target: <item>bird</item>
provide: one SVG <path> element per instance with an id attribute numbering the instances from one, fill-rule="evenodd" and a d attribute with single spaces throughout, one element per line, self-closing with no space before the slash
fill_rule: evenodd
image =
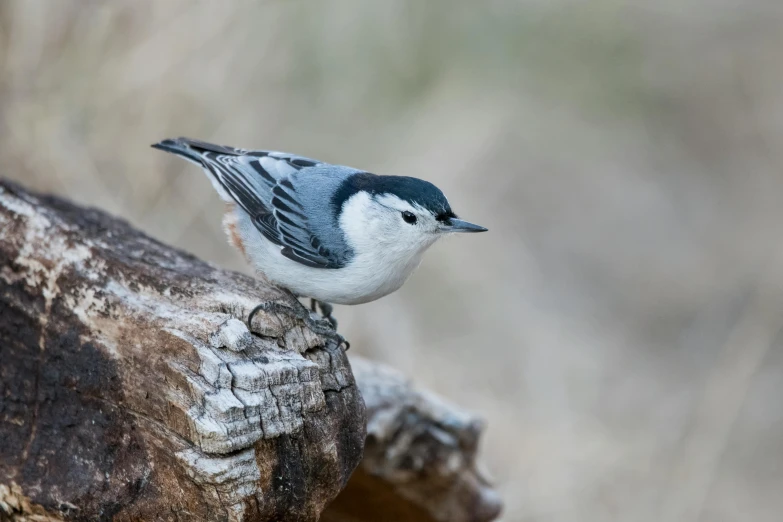
<path id="1" fill-rule="evenodd" d="M 315 331 L 350 346 L 336 331 L 337 323 L 332 314 L 332 304 L 356 305 L 374 301 L 399 289 L 421 262 L 424 252 L 438 240 L 451 234 L 486 232 L 486 228 L 458 218 L 442 191 L 430 182 L 413 177 L 374 174 L 366 171 L 283 152 L 237 148 L 181 137 L 157 142 L 151 147 L 177 155 L 201 167 L 226 205 L 223 223 L 229 241 L 261 275 L 276 286 L 288 292 L 295 303 L 288 307 L 274 303 L 263 303 L 250 312 L 248 327 L 258 310 L 289 313 L 301 318 Z M 316 312 L 317 303 L 326 322 L 311 319 L 310 311 Z M 299 297 L 311 299 L 311 310 L 306 310 Z"/>

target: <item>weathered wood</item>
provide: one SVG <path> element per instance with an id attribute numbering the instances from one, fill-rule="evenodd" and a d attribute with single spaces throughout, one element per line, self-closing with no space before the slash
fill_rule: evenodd
<path id="1" fill-rule="evenodd" d="M 244 275 L 223 271 L 163 245 L 99 211 L 79 208 L 56 198 L 32 196 L 14 185 L 0 181 L 0 520 L 314 520 L 343 487 L 361 458 L 365 434 L 365 410 L 344 351 L 286 316 L 256 315 L 252 336 L 241 320 L 261 301 L 288 302 L 282 293 Z"/>
<path id="2" fill-rule="evenodd" d="M 500 513 L 502 504 L 497 492 L 492 488 L 485 474 L 477 465 L 476 456 L 479 439 L 484 423 L 478 418 L 426 391 L 418 389 L 401 374 L 379 364 L 354 356 L 352 360 L 353 371 L 367 407 L 368 424 L 364 458 L 345 489 L 327 509 L 321 519 L 325 522 L 390 522 L 394 521 L 419 522 L 480 522 L 494 520 Z"/>
<path id="3" fill-rule="evenodd" d="M 288 316 L 257 315 L 251 333 L 241 320 L 259 302 L 289 303 L 281 292 L 249 277 L 223 271 L 155 241 L 99 211 L 80 208 L 55 198 L 31 195 L 15 185 L 0 181 L 0 521 L 125 520 L 315 520 L 344 486 L 349 485 L 323 513 L 324 521 L 484 521 L 496 518 L 501 501 L 476 466 L 476 449 L 483 424 L 476 418 L 424 391 L 418 390 L 397 372 L 354 356 L 356 381 L 344 351 Z M 348 481 L 366 446 L 361 466 Z"/>

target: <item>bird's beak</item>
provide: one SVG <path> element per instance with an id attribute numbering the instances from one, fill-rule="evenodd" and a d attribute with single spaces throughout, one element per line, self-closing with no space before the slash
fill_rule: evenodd
<path id="1" fill-rule="evenodd" d="M 460 232 L 467 233 L 484 232 L 488 230 L 487 228 L 456 218 L 450 218 L 447 223 L 443 230 L 446 232 Z"/>

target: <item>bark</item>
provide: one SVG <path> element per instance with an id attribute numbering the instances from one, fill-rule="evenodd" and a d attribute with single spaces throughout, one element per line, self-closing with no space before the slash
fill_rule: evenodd
<path id="1" fill-rule="evenodd" d="M 403 375 L 382 365 L 357 357 L 352 357 L 353 370 L 366 404 L 368 417 L 367 436 L 363 460 L 345 489 L 327 509 L 322 519 L 326 522 L 350 521 L 383 522 L 403 521 L 410 522 L 461 522 L 494 520 L 500 513 L 503 504 L 476 458 L 480 435 L 484 428 L 484 421 L 428 391 L 418 389 Z"/>
<path id="2" fill-rule="evenodd" d="M 239 274 L 222 271 L 153 240 L 99 211 L 82 209 L 53 198 L 33 197 L 12 184 L 0 182 L 0 513 L 7 518 L 23 520 L 313 520 L 341 490 L 361 458 L 365 434 L 365 410 L 344 351 L 287 317 L 258 314 L 251 334 L 241 321 L 258 302 L 276 300 L 286 304 L 285 296 L 269 286 Z"/>
<path id="3" fill-rule="evenodd" d="M 288 315 L 257 314 L 250 332 L 242 321 L 257 303 L 274 301 L 289 305 L 286 295 L 262 281 L 214 267 L 153 240 L 124 223 L 97 210 L 84 209 L 56 198 L 31 195 L 12 183 L 0 181 L 0 521 L 173 520 L 241 521 L 290 520 L 358 520 L 492 520 L 501 508 L 499 500 L 474 463 L 482 423 L 470 415 L 413 386 L 399 374 L 355 356 L 357 381 L 344 351 Z"/>

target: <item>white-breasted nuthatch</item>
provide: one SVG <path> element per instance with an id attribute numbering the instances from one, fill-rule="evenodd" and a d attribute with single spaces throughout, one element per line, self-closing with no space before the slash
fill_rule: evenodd
<path id="1" fill-rule="evenodd" d="M 220 196 L 227 204 L 224 226 L 230 241 L 258 271 L 274 284 L 288 290 L 298 297 L 310 297 L 318 302 L 324 315 L 335 326 L 329 303 L 354 305 L 376 300 L 400 288 L 420 262 L 424 251 L 443 236 L 457 232 L 484 232 L 485 228 L 457 218 L 442 191 L 429 182 L 411 177 L 377 175 L 356 169 L 280 152 L 249 150 L 217 145 L 186 138 L 163 140 L 152 147 L 179 155 L 203 168 Z M 316 324 L 297 299 L 300 310 L 286 310 L 301 317 L 315 330 L 328 335 L 323 324 Z M 344 340 L 329 329 L 331 336 Z M 263 304 L 255 310 L 271 308 Z"/>

